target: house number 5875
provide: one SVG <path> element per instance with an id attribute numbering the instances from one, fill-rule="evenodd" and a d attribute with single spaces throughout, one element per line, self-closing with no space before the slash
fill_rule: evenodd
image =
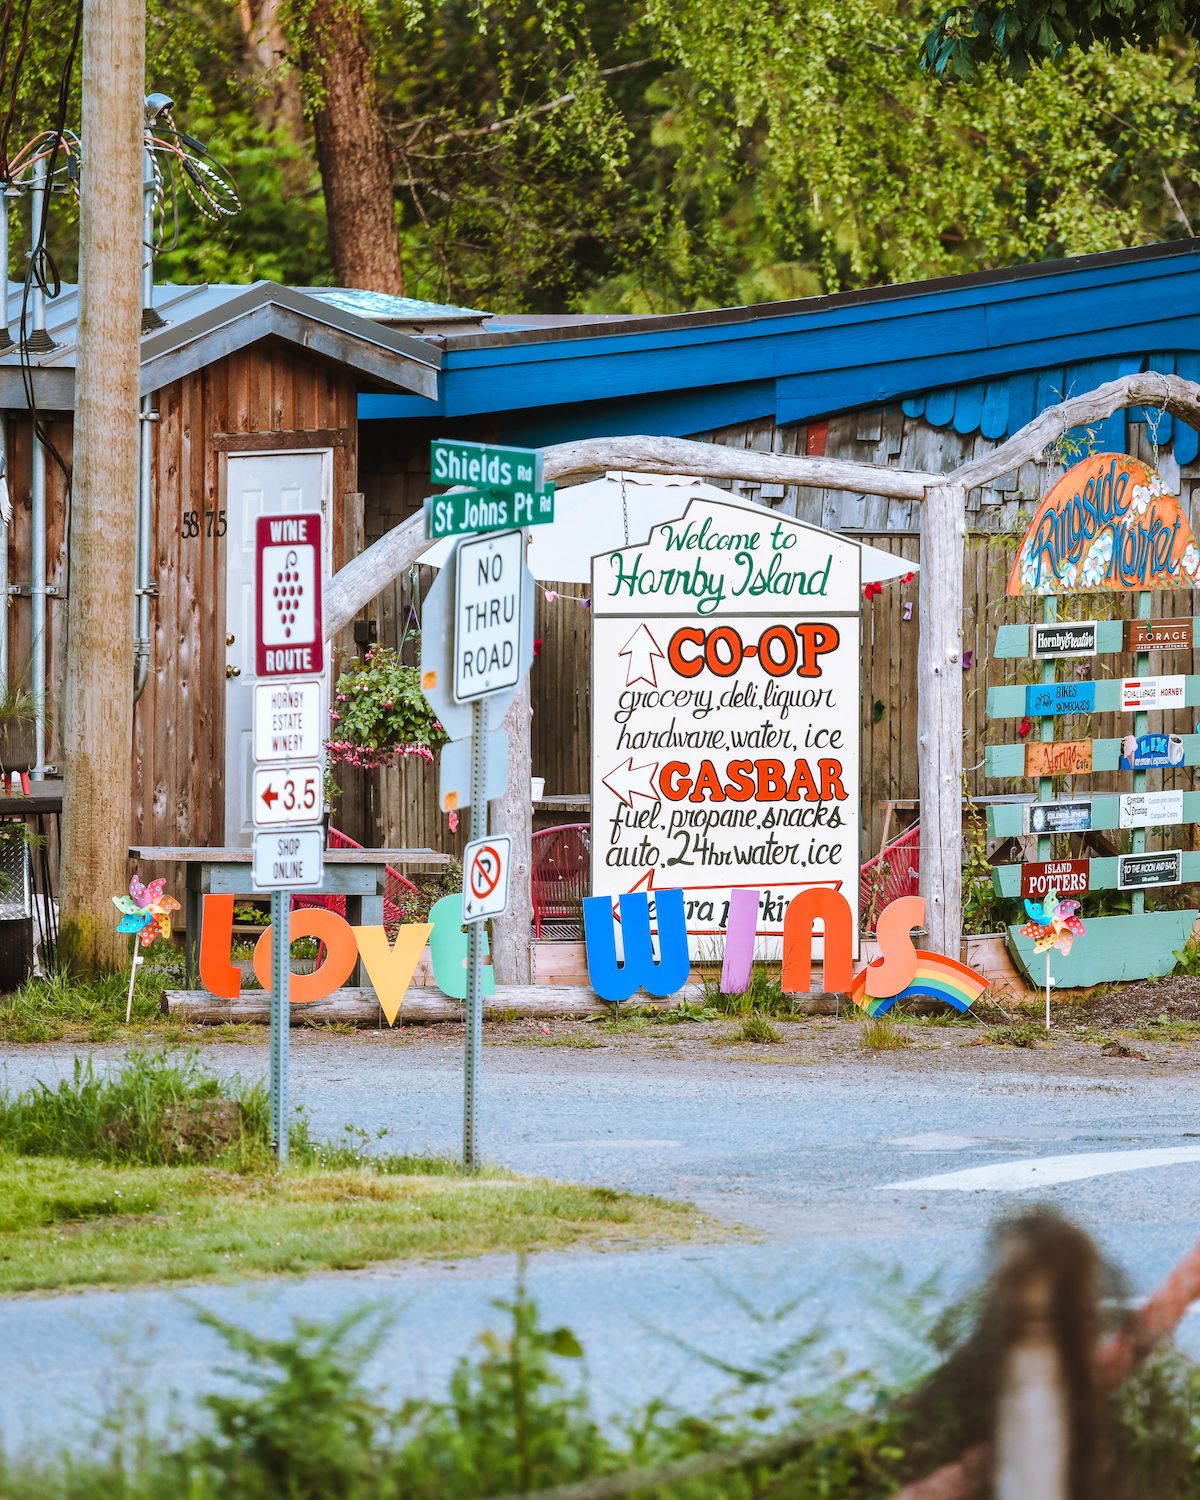
<path id="1" fill-rule="evenodd" d="M 184 510 L 181 516 L 181 535 L 185 538 L 195 538 L 203 534 L 209 537 L 223 537 L 227 530 L 227 517 L 225 508 L 204 510 L 203 514 L 197 510 Z"/>

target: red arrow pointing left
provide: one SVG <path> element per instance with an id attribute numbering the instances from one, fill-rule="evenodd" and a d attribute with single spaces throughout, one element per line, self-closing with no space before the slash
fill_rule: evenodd
<path id="1" fill-rule="evenodd" d="M 279 794 L 269 784 L 262 794 L 262 799 L 269 809 L 278 798 Z"/>

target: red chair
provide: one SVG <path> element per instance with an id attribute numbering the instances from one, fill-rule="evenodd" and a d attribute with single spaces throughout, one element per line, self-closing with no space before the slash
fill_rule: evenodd
<path id="1" fill-rule="evenodd" d="M 532 889 L 535 938 L 540 938 L 543 922 L 563 923 L 582 930 L 582 901 L 588 891 L 590 860 L 590 824 L 560 825 L 537 832 L 532 835 Z"/>
<path id="2" fill-rule="evenodd" d="M 389 865 L 386 869 L 384 897 L 384 926 L 390 937 L 406 919 L 402 903 L 406 896 L 418 894 L 416 886 Z M 292 910 L 304 907 L 324 909 L 346 917 L 346 898 L 342 895 L 299 895 L 292 898 Z M 363 849 L 362 845 L 330 825 L 327 836 L 327 846 L 330 850 L 345 849 Z"/>
<path id="3" fill-rule="evenodd" d="M 860 918 L 863 931 L 872 932 L 880 910 L 899 897 L 919 894 L 920 855 L 920 824 L 915 822 L 910 828 L 883 846 L 879 854 L 862 864 L 860 878 Z"/>

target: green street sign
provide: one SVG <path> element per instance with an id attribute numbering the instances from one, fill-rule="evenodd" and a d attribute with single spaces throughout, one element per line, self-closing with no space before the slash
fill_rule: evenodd
<path id="1" fill-rule="evenodd" d="M 536 450 L 503 447 L 450 439 L 439 439 L 431 442 L 431 479 L 434 484 L 475 486 L 488 492 L 512 494 L 520 490 L 539 491 L 543 488 L 542 453 Z"/>
<path id="2" fill-rule="evenodd" d="M 426 537 L 431 540 L 449 536 L 511 529 L 551 523 L 554 518 L 554 483 L 549 483 L 538 489 L 520 489 L 510 495 L 480 490 L 459 490 L 426 498 L 424 504 Z"/>

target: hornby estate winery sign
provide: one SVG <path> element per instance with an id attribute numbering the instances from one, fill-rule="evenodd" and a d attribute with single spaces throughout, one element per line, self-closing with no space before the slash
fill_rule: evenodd
<path id="1" fill-rule="evenodd" d="M 819 885 L 845 893 L 858 912 L 861 545 L 783 516 L 696 498 L 680 519 L 654 527 L 649 540 L 593 558 L 592 894 L 607 896 L 666 887 L 682 889 L 692 953 L 709 952 L 727 927 L 733 890 L 760 891 L 757 932 L 778 939 L 789 899 Z"/>
<path id="2" fill-rule="evenodd" d="M 1007 592 L 1010 596 L 1190 588 L 1196 586 L 1200 556 L 1186 515 L 1159 475 L 1129 455 L 1098 454 L 1071 468 L 1047 494 L 1034 514 L 1010 575 Z M 1092 650 L 1081 630 L 1082 645 L 1071 650 Z"/>

